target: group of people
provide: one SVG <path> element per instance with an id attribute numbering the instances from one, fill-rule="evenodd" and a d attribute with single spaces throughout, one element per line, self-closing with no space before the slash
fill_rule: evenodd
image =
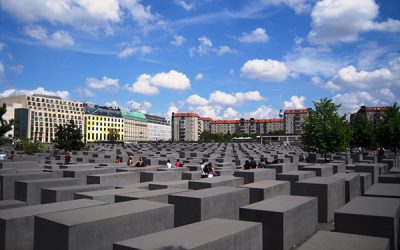
<path id="1" fill-rule="evenodd" d="M 183 167 L 183 165 L 178 158 L 175 163 L 175 167 Z M 169 159 L 168 159 L 166 164 L 168 168 L 172 168 L 172 165 Z"/>
<path id="2" fill-rule="evenodd" d="M 260 162 L 258 164 L 255 160 L 254 157 L 250 157 L 249 160 L 246 160 L 244 166 L 242 167 L 246 170 L 249 169 L 262 168 L 266 168 L 268 164 L 274 164 L 279 163 L 279 159 L 275 156 L 275 157 L 271 163 L 269 163 L 267 159 L 261 158 Z"/>
<path id="3" fill-rule="evenodd" d="M 146 165 L 143 157 L 140 157 L 138 162 L 134 165 L 134 167 L 145 167 Z M 127 166 L 133 167 L 133 157 L 132 155 L 129 155 L 127 161 Z M 122 162 L 122 161 L 121 157 L 117 155 L 115 161 L 116 164 L 118 164 Z"/>
<path id="4" fill-rule="evenodd" d="M 208 162 L 205 160 L 204 159 L 201 165 L 201 169 L 202 173 L 201 174 L 201 178 L 210 178 L 218 175 L 215 170 L 215 167 L 213 163 L 212 162 Z"/>

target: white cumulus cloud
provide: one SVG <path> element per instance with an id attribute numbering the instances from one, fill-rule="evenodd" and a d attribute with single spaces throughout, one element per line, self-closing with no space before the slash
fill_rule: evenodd
<path id="1" fill-rule="evenodd" d="M 174 34 L 173 39 L 171 42 L 172 45 L 177 46 L 181 46 L 186 40 L 183 36 L 175 35 Z"/>
<path id="2" fill-rule="evenodd" d="M 374 0 L 324 0 L 317 2 L 312 11 L 311 18 L 312 16 L 312 29 L 308 35 L 311 42 L 319 44 L 331 44 L 339 42 L 353 42 L 358 40 L 359 33 L 376 30 L 379 31 L 396 32 L 400 31 L 400 20 L 389 19 L 383 22 L 379 22 L 373 21 L 378 17 L 379 11 L 379 7 Z"/>
<path id="3" fill-rule="evenodd" d="M 262 119 L 269 118 L 273 118 L 277 117 L 279 113 L 278 111 L 273 109 L 272 106 L 269 106 L 263 105 L 259 107 L 254 111 L 245 113 L 244 116 L 244 117 L 248 119 L 251 118 L 259 119 L 264 118 Z"/>
<path id="4" fill-rule="evenodd" d="M 42 87 L 38 87 L 38 88 L 31 90 L 24 90 L 12 89 L 8 89 L 2 92 L 0 92 L 0 98 L 8 97 L 10 96 L 27 95 L 40 94 L 45 95 L 49 95 L 56 96 L 60 97 L 64 99 L 68 99 L 69 97 L 69 92 L 65 90 L 50 91 L 45 89 Z"/>
<path id="5" fill-rule="evenodd" d="M 60 30 L 62 31 L 57 31 L 51 34 L 48 34 L 46 29 L 44 27 L 38 26 L 29 26 L 24 29 L 25 34 L 47 46 L 54 47 L 70 47 L 74 45 L 75 43 L 73 37 L 66 31 Z"/>
<path id="6" fill-rule="evenodd" d="M 231 107 L 228 107 L 228 108 L 224 110 L 224 112 L 222 116 L 223 119 L 240 119 L 241 114 L 237 111 Z"/>
<path id="7" fill-rule="evenodd" d="M 145 55 L 151 53 L 153 50 L 153 48 L 149 46 L 143 45 L 142 46 L 134 47 L 128 47 L 126 48 L 117 55 L 120 58 L 126 58 L 136 54 Z"/>
<path id="8" fill-rule="evenodd" d="M 234 49 L 233 49 L 226 45 L 223 45 L 215 48 L 212 42 L 208 37 L 204 36 L 203 36 L 199 38 L 198 37 L 199 44 L 197 47 L 193 47 L 189 49 L 189 55 L 192 57 L 197 54 L 200 56 L 204 56 L 209 54 L 211 53 L 215 53 L 220 56 L 231 53 L 233 53 L 234 54 L 238 52 Z"/>
<path id="9" fill-rule="evenodd" d="M 170 72 L 165 72 L 154 74 L 156 75 L 143 74 L 138 77 L 136 81 L 132 86 L 128 88 L 130 91 L 147 95 L 154 95 L 158 93 L 160 88 L 165 88 L 183 91 L 190 88 L 190 81 L 188 77 L 184 74 L 180 72 L 173 70 L 168 71 Z"/>
<path id="10" fill-rule="evenodd" d="M 238 92 L 231 94 L 220 91 L 216 91 L 212 93 L 211 93 L 209 98 L 209 102 L 222 105 L 231 106 L 242 104 L 242 103 L 252 101 L 259 101 L 263 100 L 263 98 L 258 91 Z"/>
<path id="11" fill-rule="evenodd" d="M 284 62 L 268 59 L 269 60 L 254 59 L 249 61 L 245 62 L 241 69 L 241 76 L 246 78 L 263 81 L 274 81 L 278 82 L 283 81 L 290 75 L 290 71 L 287 67 Z"/>
<path id="12" fill-rule="evenodd" d="M 208 104 L 209 103 L 208 100 L 196 94 L 189 96 L 186 100 L 186 102 L 192 105 L 196 105 L 203 106 Z"/>
<path id="13" fill-rule="evenodd" d="M 301 109 L 305 108 L 304 102 L 306 98 L 303 96 L 297 97 L 299 96 L 292 96 L 290 99 L 290 101 L 284 101 L 284 109 Z"/>
<path id="14" fill-rule="evenodd" d="M 202 73 L 198 73 L 195 77 L 196 80 L 199 81 L 203 79 L 204 77 Z"/>
<path id="15" fill-rule="evenodd" d="M 261 28 L 256 28 L 256 29 L 249 33 L 243 33 L 241 37 L 239 37 L 239 41 L 243 43 L 252 43 L 267 42 L 269 38 L 269 37 L 267 34 L 265 29 Z"/>
<path id="16" fill-rule="evenodd" d="M 103 76 L 102 79 L 98 79 L 93 77 L 90 77 L 86 79 L 87 86 L 93 89 L 104 89 L 113 90 L 117 88 L 119 88 L 119 79 L 113 79 L 106 76 Z"/>

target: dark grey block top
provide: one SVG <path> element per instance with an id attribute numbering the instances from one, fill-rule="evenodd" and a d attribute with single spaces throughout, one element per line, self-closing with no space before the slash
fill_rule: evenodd
<path id="1" fill-rule="evenodd" d="M 265 211 L 281 212 L 285 212 L 293 209 L 301 205 L 311 201 L 314 200 L 317 202 L 317 197 L 295 196 L 285 195 L 282 195 L 271 198 L 258 202 L 243 207 L 241 208 L 247 209 Z"/>
<path id="2" fill-rule="evenodd" d="M 331 177 L 338 177 L 343 178 L 346 180 L 344 181 L 349 181 L 361 175 L 358 173 L 338 173 L 336 174 L 335 174 Z"/>
<path id="3" fill-rule="evenodd" d="M 203 198 L 221 195 L 224 194 L 245 190 L 246 189 L 241 188 L 233 187 L 222 186 L 224 187 L 220 187 L 208 188 L 195 191 L 190 191 L 181 193 L 173 194 L 172 196 L 186 197 L 195 198 Z"/>
<path id="4" fill-rule="evenodd" d="M 378 195 L 386 196 L 390 196 L 399 197 L 400 199 L 400 184 L 395 184 L 377 183 L 373 185 L 365 192 L 365 195 L 371 195 L 380 196 Z"/>
<path id="5" fill-rule="evenodd" d="M 254 169 L 240 170 L 234 171 L 237 172 L 243 172 L 247 173 L 245 172 L 253 173 L 258 174 L 256 173 L 268 172 L 275 171 L 272 169 L 263 169 L 257 168 L 259 169 Z"/>
<path id="6" fill-rule="evenodd" d="M 325 169 L 332 168 L 333 170 L 333 166 L 331 165 L 315 164 L 317 165 L 306 166 L 302 169 Z"/>
<path id="7" fill-rule="evenodd" d="M 315 177 L 299 181 L 296 183 L 314 184 L 332 184 L 341 180 L 345 181 L 344 180 L 344 178 L 329 176 L 331 177 Z"/>
<path id="8" fill-rule="evenodd" d="M 170 207 L 173 207 L 173 205 L 163 203 L 144 200 L 133 200 L 135 201 L 130 201 L 99 206 L 87 208 L 83 208 L 76 210 L 71 210 L 54 213 L 46 214 L 40 217 L 68 226 L 77 225 L 81 224 L 115 217 L 122 216 L 135 213 L 139 213 L 155 209 Z"/>
<path id="9" fill-rule="evenodd" d="M 329 250 L 342 250 L 346 249 L 350 250 L 367 250 L 384 249 L 388 249 L 389 243 L 389 239 L 370 236 L 366 236 L 353 234 L 349 234 L 336 232 L 323 231 L 319 231 L 301 246 L 298 250 L 318 250 L 325 249 L 329 245 Z"/>
<path id="10" fill-rule="evenodd" d="M 33 183 L 31 184 L 36 183 L 40 183 L 47 182 L 45 183 L 54 182 L 60 182 L 70 180 L 78 180 L 78 178 L 74 178 L 67 177 L 63 178 L 55 178 L 43 179 L 27 180 L 21 180 L 16 182 Z"/>
<path id="11" fill-rule="evenodd" d="M 272 187 L 277 185 L 281 185 L 289 183 L 288 181 L 269 180 L 268 180 L 262 180 L 264 181 L 260 181 L 243 185 L 242 185 L 238 187 L 247 188 L 263 188 L 261 189 Z"/>
<path id="12" fill-rule="evenodd" d="M 82 185 L 66 186 L 56 187 L 44 188 L 47 190 L 61 191 L 68 190 L 81 189 L 88 188 L 94 188 L 103 187 L 108 188 L 114 191 L 113 186 L 108 185 L 96 184 L 89 184 L 87 185 Z"/>
<path id="13" fill-rule="evenodd" d="M 144 190 L 135 187 L 133 188 L 128 188 L 114 189 L 102 190 L 86 192 L 80 192 L 77 194 L 84 195 L 93 196 L 93 197 L 97 196 L 110 195 L 126 193 L 135 192 L 140 192 Z"/>
<path id="14" fill-rule="evenodd" d="M 383 217 L 393 217 L 400 212 L 400 199 L 387 198 L 375 197 L 368 197 L 360 196 L 362 197 L 357 197 L 339 209 L 334 212 L 337 213 L 351 214 L 362 215 L 369 215 Z"/>
<path id="15" fill-rule="evenodd" d="M 206 178 L 199 180 L 192 180 L 189 182 L 193 182 L 210 183 L 216 183 L 224 181 L 235 180 L 243 179 L 242 177 L 226 176 L 216 176 L 218 177 Z"/>
<path id="16" fill-rule="evenodd" d="M 295 171 L 290 171 L 282 173 L 276 174 L 279 175 L 298 176 L 308 175 L 310 174 L 314 174 L 315 177 L 315 171 L 307 171 L 297 170 Z"/>
<path id="17" fill-rule="evenodd" d="M 226 237 L 230 235 L 242 232 L 253 227 L 260 227 L 261 223 L 215 218 L 208 220 L 179 227 L 127 240 L 115 243 L 116 244 L 130 247 L 134 247 L 137 249 L 162 249 L 167 246 L 177 246 L 176 250 L 180 247 L 183 249 L 196 249 L 207 243 L 215 241 Z"/>
<path id="18" fill-rule="evenodd" d="M 88 199 L 81 199 L 77 200 L 45 204 L 32 206 L 29 206 L 0 210 L 0 218 L 5 220 L 17 218 L 30 216 L 49 213 L 53 212 L 73 209 L 80 208 L 86 206 L 95 206 L 107 204 L 106 202 L 97 201 Z"/>
<path id="19" fill-rule="evenodd" d="M 122 196 L 138 198 L 143 198 L 155 196 L 171 194 L 183 192 L 188 191 L 187 189 L 172 188 L 168 188 L 168 189 L 147 190 L 143 190 L 143 188 L 140 192 L 128 193 L 121 194 Z"/>
<path id="20" fill-rule="evenodd" d="M 138 175 L 134 172 L 129 172 L 129 171 L 127 172 L 121 172 L 109 173 L 99 174 L 89 175 L 91 178 L 91 176 L 100 177 L 117 176 L 121 176 L 128 175 L 126 176 L 132 175 L 136 176 Z"/>
<path id="21" fill-rule="evenodd" d="M 175 181 L 156 181 L 150 183 L 153 185 L 174 185 L 187 184 L 189 180 L 177 180 Z"/>

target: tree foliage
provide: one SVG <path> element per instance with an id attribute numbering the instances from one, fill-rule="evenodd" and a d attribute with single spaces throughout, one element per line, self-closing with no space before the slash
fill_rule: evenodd
<path id="1" fill-rule="evenodd" d="M 0 137 L 1 137 L 9 131 L 12 130 L 12 126 L 14 122 L 14 120 L 12 119 L 9 121 L 7 121 L 3 119 L 3 115 L 6 113 L 7 109 L 7 106 L 4 102 L 3 104 L 0 108 Z"/>
<path id="2" fill-rule="evenodd" d="M 302 139 L 307 151 L 315 152 L 324 154 L 325 158 L 327 153 L 337 152 L 346 150 L 349 142 L 349 131 L 345 116 L 340 116 L 338 113 L 339 105 L 334 104 L 331 99 L 323 98 L 318 102 L 314 102 L 315 110 L 311 110 L 310 114 L 304 121 L 302 125 L 303 132 Z"/>
<path id="3" fill-rule="evenodd" d="M 27 139 L 23 139 L 16 143 L 16 150 L 20 150 L 23 151 L 28 154 L 38 153 L 42 153 L 46 151 L 47 149 L 47 145 L 38 141 L 35 141 L 33 142 Z"/>
<path id="4" fill-rule="evenodd" d="M 372 123 L 370 122 L 365 114 L 357 114 L 354 119 L 351 126 L 351 138 L 350 143 L 353 147 L 354 146 L 366 148 L 372 148 L 376 146 L 375 137 L 375 129 Z"/>
<path id="5" fill-rule="evenodd" d="M 111 128 L 110 130 L 109 128 L 108 141 L 112 143 L 113 143 L 117 141 L 118 139 L 119 141 L 119 134 L 117 129 Z"/>
<path id="6" fill-rule="evenodd" d="M 400 146 L 400 108 L 396 103 L 387 109 L 386 115 L 382 122 L 378 123 L 376 130 L 376 136 L 378 144 L 383 147 L 392 149 L 397 155 L 397 151 Z"/>
<path id="7" fill-rule="evenodd" d="M 54 142 L 57 149 L 63 149 L 66 151 L 76 150 L 80 150 L 84 148 L 85 144 L 82 141 L 82 134 L 80 129 L 75 125 L 73 120 L 72 120 L 67 124 L 58 126 L 57 129 Z"/>

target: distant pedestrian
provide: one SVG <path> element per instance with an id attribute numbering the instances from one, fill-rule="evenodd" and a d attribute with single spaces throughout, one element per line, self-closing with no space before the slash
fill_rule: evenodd
<path id="1" fill-rule="evenodd" d="M 383 147 L 381 146 L 380 146 L 377 151 L 378 157 L 378 162 L 381 162 L 383 159 L 385 151 Z"/>
<path id="2" fill-rule="evenodd" d="M 145 163 L 143 158 L 141 156 L 139 160 L 135 165 L 135 167 L 145 167 Z"/>
<path id="3" fill-rule="evenodd" d="M 218 175 L 217 174 L 215 171 L 215 168 L 213 164 L 211 162 L 207 162 L 209 163 L 205 164 L 203 170 L 202 168 L 201 178 L 211 178 Z"/>
<path id="4" fill-rule="evenodd" d="M 267 167 L 265 162 L 263 161 L 265 161 L 262 157 L 260 161 L 258 164 L 258 168 L 266 168 Z"/>
<path id="5" fill-rule="evenodd" d="M 175 165 L 175 167 L 183 167 L 183 164 L 179 161 L 181 160 L 177 159 Z"/>
<path id="6" fill-rule="evenodd" d="M 250 165 L 250 164 L 249 160 L 246 160 L 244 165 L 244 169 L 246 170 L 251 168 Z"/>
<path id="7" fill-rule="evenodd" d="M 121 162 L 120 159 L 120 157 L 118 156 L 116 156 L 115 163 L 118 164 Z"/>
<path id="8" fill-rule="evenodd" d="M 249 162 L 250 168 L 254 169 L 257 168 L 257 163 L 254 158 L 255 157 L 250 157 L 250 161 Z"/>
<path id="9" fill-rule="evenodd" d="M 66 165 L 70 164 L 71 158 L 70 152 L 67 152 L 64 158 L 64 164 Z"/>
<path id="10" fill-rule="evenodd" d="M 127 162 L 127 166 L 132 166 L 133 164 L 133 157 L 131 156 L 129 156 Z"/>
<path id="11" fill-rule="evenodd" d="M 172 166 L 172 165 L 169 159 L 168 159 L 166 164 L 167 166 L 167 168 L 171 168 Z"/>

